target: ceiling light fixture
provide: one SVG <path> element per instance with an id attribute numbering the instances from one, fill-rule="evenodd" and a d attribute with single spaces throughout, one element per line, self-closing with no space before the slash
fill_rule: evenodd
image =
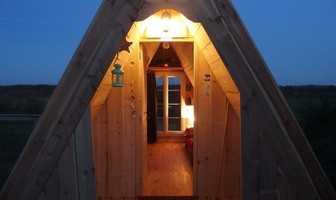
<path id="1" fill-rule="evenodd" d="M 170 25 L 169 21 L 171 20 L 171 16 L 169 12 L 167 11 L 169 10 L 165 10 L 162 14 L 161 18 L 163 22 L 163 32 L 167 33 L 168 32 L 169 32 Z"/>

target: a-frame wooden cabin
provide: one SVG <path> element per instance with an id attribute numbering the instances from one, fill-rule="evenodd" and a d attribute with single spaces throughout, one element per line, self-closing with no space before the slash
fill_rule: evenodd
<path id="1" fill-rule="evenodd" d="M 179 32 L 170 35 L 169 41 L 181 63 L 180 73 L 184 74 L 183 80 L 191 82 L 192 94 L 182 91 L 181 108 L 187 104 L 193 104 L 195 113 L 193 164 L 193 195 L 200 198 L 241 199 L 312 199 L 336 199 L 335 194 L 300 128 L 275 82 L 232 5 L 229 0 L 150 0 L 144 1 L 104 0 L 94 19 L 67 68 L 0 195 L 1 200 L 26 199 L 112 199 L 135 198 L 142 195 L 146 163 L 143 159 L 146 155 L 147 113 L 147 73 L 149 64 L 152 60 L 161 42 L 169 39 L 160 37 L 149 31 L 155 20 L 159 20 L 162 12 L 168 11 L 172 18 L 176 20 L 172 26 L 172 32 L 179 27 Z M 111 72 L 114 63 L 121 63 L 125 72 L 125 87 L 116 88 L 111 86 Z M 120 47 L 125 40 L 133 43 L 128 51 L 120 51 Z M 181 119 L 182 127 L 186 120 Z"/>

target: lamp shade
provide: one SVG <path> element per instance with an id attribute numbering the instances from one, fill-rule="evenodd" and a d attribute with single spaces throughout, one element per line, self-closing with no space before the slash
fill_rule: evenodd
<path id="1" fill-rule="evenodd" d="M 121 68 L 121 65 L 120 64 L 116 64 L 113 66 L 116 68 L 112 70 L 112 86 L 115 87 L 123 87 L 124 85 L 124 72 Z"/>

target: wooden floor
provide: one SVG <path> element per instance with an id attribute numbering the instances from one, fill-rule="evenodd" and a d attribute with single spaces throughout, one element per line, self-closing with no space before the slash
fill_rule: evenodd
<path id="1" fill-rule="evenodd" d="M 191 196 L 193 193 L 193 184 L 192 165 L 191 158 L 186 149 L 183 143 L 158 143 L 154 144 L 148 144 L 148 170 L 144 185 L 144 196 Z"/>

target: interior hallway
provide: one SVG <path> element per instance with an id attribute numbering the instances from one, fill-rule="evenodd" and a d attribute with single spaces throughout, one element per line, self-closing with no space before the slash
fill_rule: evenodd
<path id="1" fill-rule="evenodd" d="M 148 144 L 148 170 L 144 185 L 144 196 L 191 196 L 193 193 L 193 184 L 192 163 L 190 155 L 187 151 L 184 143 L 157 143 L 153 144 Z"/>

